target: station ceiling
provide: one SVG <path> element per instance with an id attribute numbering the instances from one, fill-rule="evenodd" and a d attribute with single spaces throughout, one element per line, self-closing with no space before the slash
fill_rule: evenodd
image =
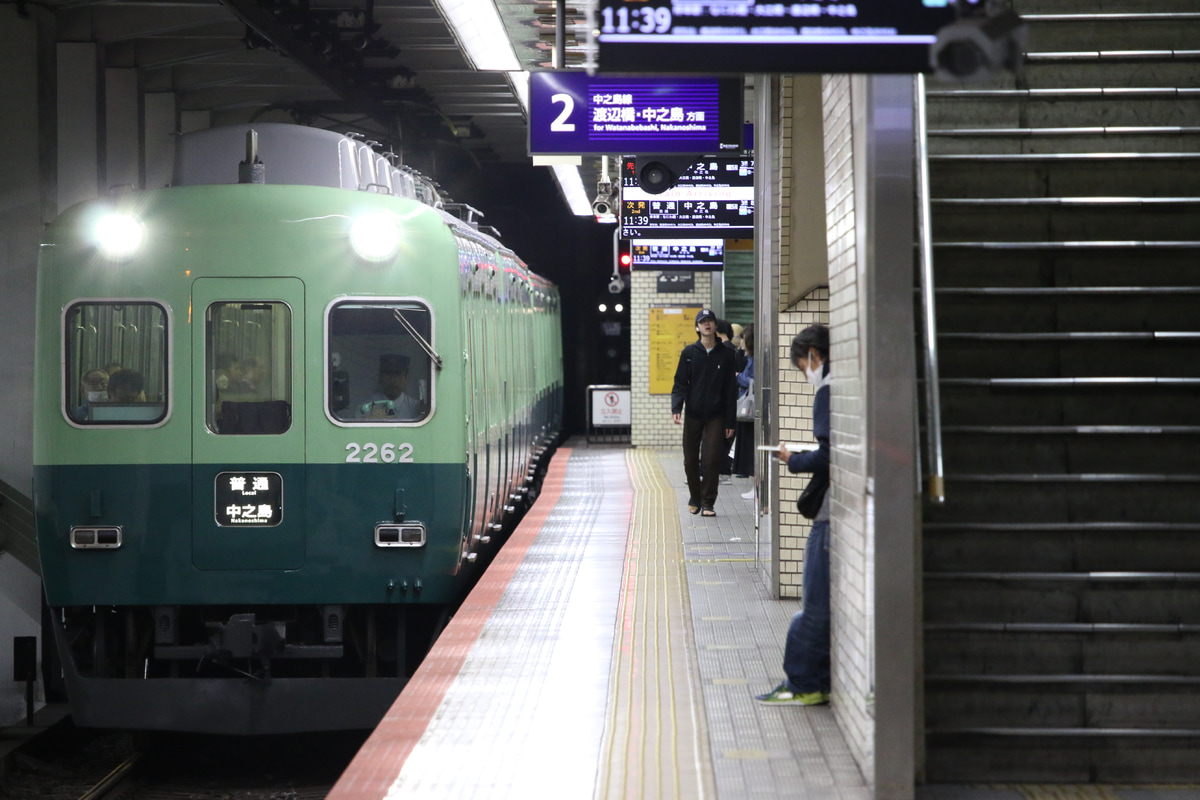
<path id="1" fill-rule="evenodd" d="M 406 157 L 427 148 L 455 148 L 481 163 L 528 163 L 525 116 L 507 73 L 474 70 L 433 0 L 28 0 L 54 11 L 56 41 L 93 41 L 102 45 L 104 66 L 137 68 L 144 92 L 173 91 L 180 111 L 208 111 L 213 125 L 278 118 L 281 111 L 301 123 L 343 131 L 357 131 Z M 553 1 L 498 0 L 497 4 L 522 70 L 550 68 L 555 22 Z M 581 50 L 569 39 L 568 67 L 582 60 Z M 583 22 L 568 9 L 568 31 Z"/>

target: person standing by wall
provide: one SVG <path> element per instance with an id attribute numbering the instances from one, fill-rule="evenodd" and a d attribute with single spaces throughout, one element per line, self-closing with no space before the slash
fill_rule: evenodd
<path id="1" fill-rule="evenodd" d="M 739 420 L 736 424 L 735 453 L 733 461 L 733 473 L 740 478 L 754 475 L 755 458 L 754 439 L 754 425 L 752 421 L 744 421 Z M 741 338 L 741 348 L 745 356 L 746 366 L 738 373 L 737 380 L 739 388 L 739 400 L 748 393 L 753 393 L 754 365 L 754 327 L 751 323 L 744 328 Z M 754 499 L 754 488 L 741 496 L 746 499 Z"/>
<path id="2" fill-rule="evenodd" d="M 791 359 L 794 366 L 804 371 L 808 382 L 817 387 L 813 405 L 813 431 L 819 447 L 815 450 L 792 453 L 782 443 L 778 455 L 792 473 L 810 472 L 814 475 L 798 502 L 800 512 L 814 521 L 808 537 L 803 561 L 802 608 L 790 621 L 786 637 L 783 664 L 786 679 L 769 693 L 757 695 L 755 699 L 764 704 L 822 705 L 829 702 L 831 684 L 830 645 L 829 483 L 830 445 L 830 386 L 829 331 L 823 324 L 806 327 L 792 340 Z"/>
<path id="3" fill-rule="evenodd" d="M 682 350 L 674 379 L 672 394 L 672 415 L 675 424 L 683 424 L 684 465 L 689 491 L 688 512 L 709 517 L 716 516 L 715 510 L 721 465 L 727 454 L 727 440 L 733 436 L 736 413 L 736 361 L 734 351 L 720 343 L 715 335 L 717 319 L 712 310 L 704 308 L 696 316 L 696 328 L 700 339 Z"/>

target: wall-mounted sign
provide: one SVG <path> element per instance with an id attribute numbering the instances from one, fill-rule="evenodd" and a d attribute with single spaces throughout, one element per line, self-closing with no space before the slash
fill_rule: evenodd
<path id="1" fill-rule="evenodd" d="M 256 526 L 276 526 L 282 521 L 282 502 L 283 482 L 280 474 L 272 472 L 221 472 L 215 477 L 214 492 L 215 518 L 218 525 L 225 527 Z"/>
<path id="2" fill-rule="evenodd" d="M 727 70 L 749 73 L 915 73 L 929 70 L 929 50 L 939 29 L 955 20 L 954 3 L 947 0 L 806 0 L 778 3 L 742 0 L 599 0 L 594 25 L 598 32 L 598 58 L 600 68 L 607 71 L 644 71 L 658 73 L 709 71 L 715 62 Z"/>
<path id="3" fill-rule="evenodd" d="M 698 339 L 695 323 L 695 315 L 701 310 L 699 306 L 689 307 L 666 307 L 649 309 L 648 363 L 650 368 L 649 394 L 671 394 L 675 373 L 683 348 Z"/>
<path id="4" fill-rule="evenodd" d="M 696 77 L 670 78 L 591 76 L 579 71 L 532 72 L 530 78 L 529 149 L 530 154 L 704 153 L 742 150 L 743 104 L 740 80 Z"/>
<path id="5" fill-rule="evenodd" d="M 649 239 L 631 243 L 632 269 L 672 270 L 722 270 L 724 265 L 724 239 L 684 240 L 661 239 Z"/>
<path id="6" fill-rule="evenodd" d="M 657 293 L 689 293 L 694 291 L 694 272 L 687 272 L 669 271 L 659 275 L 656 282 Z"/>
<path id="7" fill-rule="evenodd" d="M 753 158 L 748 157 L 705 157 L 680 174 L 676 186 L 657 194 L 646 193 L 638 184 L 636 158 L 624 157 L 622 162 L 621 211 L 621 237 L 633 240 L 644 238 L 753 238 L 754 184 Z"/>

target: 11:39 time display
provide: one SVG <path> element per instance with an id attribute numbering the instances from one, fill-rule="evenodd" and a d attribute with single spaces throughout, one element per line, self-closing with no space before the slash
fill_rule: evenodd
<path id="1" fill-rule="evenodd" d="M 672 25 L 672 13 L 668 7 L 645 7 L 633 9 L 622 7 L 615 9 L 607 7 L 601 9 L 602 21 L 601 33 L 629 33 L 634 31 L 648 34 L 669 32 Z"/>

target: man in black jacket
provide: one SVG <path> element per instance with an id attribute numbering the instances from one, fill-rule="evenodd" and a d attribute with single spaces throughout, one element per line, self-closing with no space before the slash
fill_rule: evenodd
<path id="1" fill-rule="evenodd" d="M 689 492 L 689 512 L 714 517 L 721 463 L 729 446 L 725 443 L 734 433 L 737 392 L 735 354 L 716 339 L 717 320 L 713 312 L 705 307 L 696 315 L 696 324 L 699 340 L 683 349 L 675 375 L 672 393 L 672 411 L 674 424 L 681 424 L 682 413 L 684 462 Z"/>

